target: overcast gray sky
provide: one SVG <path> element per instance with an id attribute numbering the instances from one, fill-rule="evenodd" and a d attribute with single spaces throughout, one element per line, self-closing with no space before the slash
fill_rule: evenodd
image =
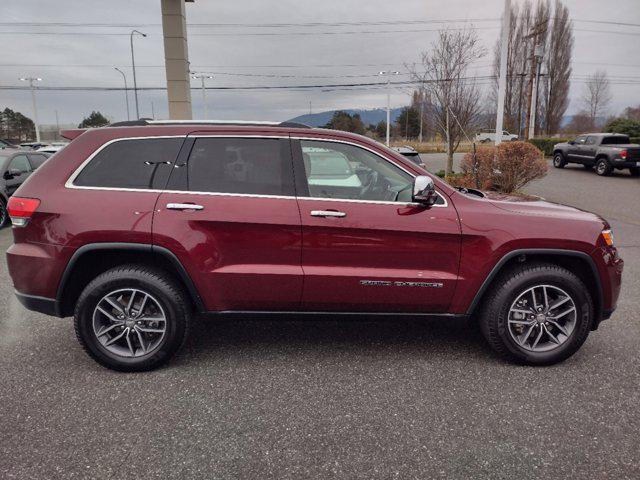
<path id="1" fill-rule="evenodd" d="M 242 0 L 228 1 L 199 0 L 186 4 L 191 70 L 211 73 L 216 78 L 207 81 L 210 86 L 300 85 L 375 82 L 378 70 L 391 69 L 406 73 L 405 64 L 418 61 L 421 51 L 429 48 L 442 24 L 417 23 L 411 24 L 394 23 L 410 20 L 458 20 L 449 27 L 463 27 L 467 22 L 477 27 L 481 39 L 490 53 L 498 37 L 503 0 L 334 0 L 312 1 L 290 0 Z M 43 77 L 42 86 L 122 86 L 122 77 L 112 66 L 122 67 L 132 85 L 129 32 L 134 26 L 148 34 L 148 38 L 134 37 L 138 87 L 164 86 L 163 47 L 160 23 L 160 0 L 47 0 L 22 0 L 18 2 L 2 1 L 0 35 L 3 47 L 0 62 L 0 85 L 19 85 L 21 76 Z M 570 113 L 577 111 L 584 83 L 577 80 L 601 67 L 610 74 L 613 97 L 610 114 L 618 113 L 626 106 L 640 104 L 640 27 L 585 22 L 591 20 L 640 24 L 640 0 L 565 0 L 574 21 L 575 41 Z M 318 90 L 208 91 L 208 102 L 210 118 L 284 120 L 309 111 L 309 101 L 314 112 L 339 108 L 373 108 L 386 106 L 385 90 L 372 87 L 354 90 Z M 113 120 L 126 119 L 124 92 L 39 92 L 37 96 L 41 123 L 54 123 L 57 110 L 61 124 L 77 123 L 92 110 L 100 110 Z M 151 116 L 152 101 L 158 118 L 168 117 L 165 92 L 139 92 L 141 116 Z M 31 115 L 30 92 L 0 90 L 0 104 Z M 312 22 L 395 22 L 383 25 L 308 26 L 268 27 L 195 24 L 223 24 L 308 23 Z M 474 71 L 478 76 L 491 73 L 491 53 L 475 64 Z M 408 90 L 395 89 L 392 96 L 393 107 L 408 103 Z M 192 91 L 194 118 L 203 117 L 200 91 Z M 66 22 L 90 24 L 126 24 L 132 27 L 60 26 L 53 24 Z M 47 22 L 48 26 L 25 26 L 19 22 Z M 133 113 L 133 94 L 129 98 Z M 34 35 L 14 32 L 39 32 Z"/>

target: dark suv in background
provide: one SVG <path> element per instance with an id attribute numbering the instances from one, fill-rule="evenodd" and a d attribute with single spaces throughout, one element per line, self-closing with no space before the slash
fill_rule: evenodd
<path id="1" fill-rule="evenodd" d="M 630 143 L 630 139 L 627 135 L 607 133 L 592 133 L 578 136 L 575 140 L 554 145 L 554 152 L 553 163 L 556 168 L 562 168 L 569 163 L 578 163 L 589 169 L 594 168 L 598 175 L 605 176 L 610 174 L 616 169 L 629 169 L 630 174 L 634 176 L 640 176 L 640 145 Z"/>
<path id="2" fill-rule="evenodd" d="M 0 150 L 0 164 L 2 175 L 0 179 L 0 229 L 7 224 L 8 217 L 6 208 L 9 198 L 26 179 L 39 167 L 46 161 L 49 155 L 42 153 L 28 152 L 15 149 L 7 149 L 5 150 Z"/>
<path id="3" fill-rule="evenodd" d="M 591 331 L 614 312 L 620 288 L 623 263 L 616 250 L 609 224 L 594 214 L 547 202 L 492 197 L 476 190 L 455 189 L 396 152 L 368 138 L 350 133 L 292 125 L 147 122 L 141 126 L 101 128 L 66 133 L 74 141 L 47 161 L 8 201 L 15 243 L 7 250 L 7 261 L 18 299 L 29 309 L 61 317 L 74 316 L 76 335 L 87 353 L 103 365 L 120 370 L 146 370 L 166 362 L 183 343 L 193 313 L 236 315 L 258 314 L 293 315 L 422 315 L 444 319 L 476 317 L 489 344 L 500 354 L 517 361 L 537 365 L 558 362 L 575 353 Z"/>

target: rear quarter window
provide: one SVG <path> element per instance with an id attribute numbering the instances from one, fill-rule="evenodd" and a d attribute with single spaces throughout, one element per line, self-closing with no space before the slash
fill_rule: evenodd
<path id="1" fill-rule="evenodd" d="M 99 151 L 81 171 L 73 181 L 73 185 L 86 187 L 149 189 L 159 189 L 164 188 L 172 167 L 171 165 L 176 159 L 184 138 L 121 139 L 107 145 Z"/>

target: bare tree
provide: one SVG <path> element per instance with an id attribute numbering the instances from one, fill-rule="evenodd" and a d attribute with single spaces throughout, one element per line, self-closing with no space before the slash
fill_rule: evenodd
<path id="1" fill-rule="evenodd" d="M 559 132 L 562 119 L 569 105 L 569 99 L 568 95 L 570 86 L 571 63 L 574 39 L 571 22 L 569 18 L 569 11 L 560 1 L 556 0 L 554 7 L 553 19 L 549 29 L 548 37 L 546 42 L 545 75 L 543 79 L 541 110 L 539 117 L 547 134 Z"/>
<path id="2" fill-rule="evenodd" d="M 595 127 L 597 117 L 605 114 L 612 99 L 610 91 L 609 82 L 606 72 L 602 70 L 598 70 L 592 75 L 588 77 L 583 93 L 582 102 L 585 109 L 587 111 L 592 124 L 591 127 Z"/>
<path id="3" fill-rule="evenodd" d="M 413 80 L 422 84 L 433 105 L 431 123 L 441 132 L 446 140 L 448 153 L 446 169 L 447 175 L 453 171 L 453 155 L 464 136 L 463 130 L 470 130 L 477 121 L 481 110 L 481 95 L 474 78 L 467 76 L 470 64 L 485 55 L 486 51 L 480 44 L 476 31 L 472 27 L 461 30 L 442 30 L 430 50 L 422 53 L 422 64 L 411 70 Z"/>

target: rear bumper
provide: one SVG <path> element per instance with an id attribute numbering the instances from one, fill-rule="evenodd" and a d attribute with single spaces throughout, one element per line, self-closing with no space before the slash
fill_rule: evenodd
<path id="1" fill-rule="evenodd" d="M 617 159 L 613 159 L 610 164 L 616 168 L 621 168 L 640 167 L 640 161 L 628 160 Z"/>
<path id="2" fill-rule="evenodd" d="M 45 314 L 47 315 L 61 317 L 61 311 L 59 303 L 56 299 L 25 294 L 15 291 L 15 295 L 22 305 L 29 310 Z"/>

